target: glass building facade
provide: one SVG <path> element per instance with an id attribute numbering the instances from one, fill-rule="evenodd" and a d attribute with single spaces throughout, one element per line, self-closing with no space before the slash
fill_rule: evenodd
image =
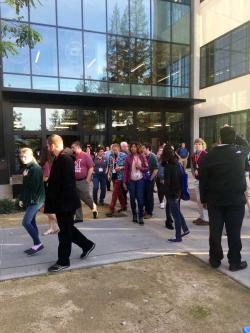
<path id="1" fill-rule="evenodd" d="M 0 137 L 0 157 L 5 164 L 5 168 L 0 169 L 0 184 L 19 171 L 18 151 L 21 146 L 28 146 L 37 151 L 45 145 L 47 137 L 54 132 L 62 135 L 65 145 L 69 146 L 74 140 L 80 140 L 83 144 L 104 145 L 123 140 L 132 141 L 138 140 L 151 143 L 155 151 L 162 142 L 169 141 L 176 145 L 182 141 L 189 143 L 192 106 L 201 101 L 193 99 L 190 86 L 191 54 L 191 0 L 43 0 L 35 8 L 21 9 L 22 21 L 41 34 L 43 40 L 32 49 L 23 46 L 17 55 L 2 59 L 1 80 Z M 5 4 L 1 3 L 1 20 L 14 24 L 15 13 Z"/>

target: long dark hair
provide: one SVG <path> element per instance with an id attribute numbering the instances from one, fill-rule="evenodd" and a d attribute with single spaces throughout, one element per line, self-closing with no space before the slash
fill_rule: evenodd
<path id="1" fill-rule="evenodd" d="M 164 147 L 163 150 L 161 157 L 162 163 L 165 164 L 169 163 L 172 164 L 176 164 L 178 160 L 177 156 L 175 154 L 174 150 L 168 142 Z"/>

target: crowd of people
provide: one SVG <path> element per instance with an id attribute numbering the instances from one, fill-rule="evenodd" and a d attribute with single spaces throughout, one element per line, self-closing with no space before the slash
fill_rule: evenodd
<path id="1" fill-rule="evenodd" d="M 95 243 L 87 238 L 75 227 L 75 223 L 83 221 L 82 200 L 92 212 L 94 218 L 98 218 L 98 206 L 103 206 L 106 198 L 106 192 L 113 188 L 109 210 L 106 214 L 110 218 L 128 210 L 128 194 L 132 213 L 131 220 L 141 226 L 154 215 L 154 192 L 158 192 L 159 206 L 166 211 L 165 227 L 175 231 L 174 237 L 168 238 L 169 242 L 180 242 L 190 232 L 181 209 L 181 200 L 189 200 L 186 168 L 190 159 L 190 164 L 194 182 L 195 192 L 200 216 L 192 222 L 198 225 L 209 225 L 210 235 L 210 263 L 212 267 L 218 267 L 223 257 L 221 242 L 222 231 L 225 224 L 228 237 L 229 251 L 228 256 L 231 271 L 246 268 L 246 263 L 241 261 L 240 253 L 241 249 L 240 232 L 245 210 L 245 204 L 246 178 L 249 185 L 249 164 L 247 158 L 249 148 L 246 142 L 236 136 L 233 128 L 227 125 L 221 129 L 221 142 L 207 154 L 205 141 L 199 138 L 194 141 L 194 152 L 190 154 L 185 143 L 181 143 L 179 148 L 175 150 L 171 144 L 166 143 L 159 147 L 156 154 L 152 152 L 150 144 L 144 144 L 133 142 L 114 143 L 109 147 L 98 146 L 94 152 L 89 144 L 84 151 L 79 141 L 72 142 L 71 147 L 65 148 L 61 136 L 54 134 L 47 139 L 47 146 L 42 152 L 39 164 L 34 157 L 31 149 L 26 147 L 20 150 L 20 159 L 24 167 L 23 172 L 23 188 L 19 203 L 25 210 L 23 225 L 32 238 L 34 245 L 24 252 L 28 255 L 33 255 L 41 251 L 44 247 L 39 237 L 39 233 L 36 223 L 36 215 L 40 209 L 48 216 L 49 226 L 44 235 L 58 233 L 59 242 L 57 262 L 49 268 L 49 272 L 56 272 L 69 267 L 72 241 L 82 249 L 81 259 L 86 258 L 95 247 Z M 246 198 L 250 210 L 249 187 Z M 93 182 L 93 192 L 91 192 L 90 182 Z M 116 213 L 116 206 L 118 200 L 120 205 Z"/>

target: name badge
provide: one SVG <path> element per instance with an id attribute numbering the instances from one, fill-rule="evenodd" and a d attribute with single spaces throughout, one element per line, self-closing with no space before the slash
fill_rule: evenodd
<path id="1" fill-rule="evenodd" d="M 140 177 L 140 172 L 137 172 L 133 173 L 133 176 L 135 179 Z"/>
<path id="2" fill-rule="evenodd" d="M 115 174 L 116 174 L 116 170 L 113 170 L 112 173 Z"/>
<path id="3" fill-rule="evenodd" d="M 99 172 L 103 172 L 103 168 L 99 168 Z"/>

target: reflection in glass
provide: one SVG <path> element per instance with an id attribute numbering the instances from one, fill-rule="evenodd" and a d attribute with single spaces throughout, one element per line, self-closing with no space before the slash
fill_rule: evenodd
<path id="1" fill-rule="evenodd" d="M 231 49 L 231 77 L 235 77 L 240 75 L 246 73 L 248 69 L 248 66 L 250 66 L 249 57 L 250 52 L 249 43 L 249 38 L 248 38 L 250 31 L 249 25 L 245 25 L 241 27 L 232 32 Z"/>
<path id="2" fill-rule="evenodd" d="M 133 126 L 133 111 L 116 110 L 112 110 L 112 128 L 121 129 L 126 129 L 126 131 L 129 127 Z"/>
<path id="3" fill-rule="evenodd" d="M 184 140 L 183 133 L 184 135 L 184 117 L 183 113 L 167 112 L 165 114 L 166 123 L 165 121 L 165 130 L 168 134 L 168 138 L 171 143 L 174 144 L 178 144 Z"/>
<path id="4" fill-rule="evenodd" d="M 109 92 L 110 94 L 119 95 L 130 95 L 130 86 L 129 84 L 119 83 L 109 83 Z"/>
<path id="5" fill-rule="evenodd" d="M 156 42 L 152 42 L 152 66 L 153 84 L 160 85 L 170 85 L 170 71 L 171 65 L 170 44 L 168 43 Z"/>
<path id="6" fill-rule="evenodd" d="M 58 25 L 61 26 L 76 28 L 81 29 L 82 27 L 81 6 L 81 0 L 60 0 L 58 1 L 57 2 L 57 9 L 58 21 Z"/>
<path id="7" fill-rule="evenodd" d="M 187 98 L 189 97 L 189 88 L 179 87 L 172 87 L 172 97 Z"/>
<path id="8" fill-rule="evenodd" d="M 57 52 L 56 33 L 56 29 L 52 27 L 41 26 L 37 25 L 33 25 L 33 29 L 34 29 L 40 33 L 43 39 L 41 43 L 36 44 L 35 48 L 31 50 L 32 64 L 32 73 L 34 74 L 41 75 L 56 76 L 58 75 L 57 64 Z"/>
<path id="9" fill-rule="evenodd" d="M 84 29 L 87 30 L 106 32 L 106 13 L 105 0 L 83 0 L 83 15 Z"/>
<path id="10" fill-rule="evenodd" d="M 38 149 L 40 152 L 42 145 L 42 141 L 41 136 L 33 133 L 30 133 L 30 135 L 27 131 L 26 133 L 21 135 L 19 134 L 15 134 L 14 137 L 14 171 L 13 169 L 14 174 L 18 174 L 22 172 L 23 170 L 23 166 L 20 161 L 19 154 L 20 149 L 26 147 L 27 147 L 31 148 L 33 152 L 37 151 Z"/>
<path id="11" fill-rule="evenodd" d="M 171 97 L 171 88 L 166 86 L 153 86 L 152 89 L 152 95 L 156 97 Z"/>
<path id="12" fill-rule="evenodd" d="M 13 128 L 15 131 L 22 130 L 31 131 L 41 130 L 41 109 L 39 108 L 16 107 L 15 107 L 13 109 Z"/>
<path id="13" fill-rule="evenodd" d="M 130 41 L 131 66 L 130 73 L 130 81 L 134 83 L 142 83 L 147 84 L 151 83 L 151 69 L 150 58 L 151 60 L 150 53 L 150 41 L 148 40 L 135 38 L 131 38 Z"/>
<path id="14" fill-rule="evenodd" d="M 84 90 L 84 85 L 83 80 L 67 79 L 60 79 L 60 91 L 66 91 L 79 92 L 83 92 Z"/>
<path id="15" fill-rule="evenodd" d="M 188 87 L 190 83 L 189 81 L 190 79 L 190 46 L 172 44 L 172 57 L 171 78 L 171 84 L 174 86 L 184 86 Z"/>
<path id="16" fill-rule="evenodd" d="M 152 35 L 153 39 L 166 41 L 170 41 L 171 37 L 171 3 L 167 1 L 163 0 L 153 0 L 151 1 L 152 9 Z"/>
<path id="17" fill-rule="evenodd" d="M 12 19 L 18 18 L 14 8 L 5 3 L 1 3 L 0 5 L 1 11 L 1 18 Z M 18 16 L 21 17 L 21 21 L 28 21 L 28 8 L 26 7 L 20 9 L 20 14 L 19 12 Z"/>
<path id="18" fill-rule="evenodd" d="M 105 128 L 105 111 L 103 110 L 99 111 L 93 110 L 83 110 L 82 113 L 82 122 L 83 120 L 82 127 L 83 129 L 88 131 L 97 130 L 104 130 Z"/>
<path id="19" fill-rule="evenodd" d="M 143 96 L 151 96 L 151 85 L 142 85 L 132 84 L 131 87 L 131 93 L 132 95 Z"/>
<path id="20" fill-rule="evenodd" d="M 82 33 L 79 31 L 70 30 L 66 29 L 58 29 L 59 39 L 59 68 L 60 76 L 76 78 L 83 78 L 83 70 L 82 47 Z"/>
<path id="21" fill-rule="evenodd" d="M 131 0 L 130 3 L 130 32 L 131 36 L 141 37 L 146 38 L 150 38 L 150 0 Z"/>
<path id="22" fill-rule="evenodd" d="M 176 3 L 172 3 L 172 41 L 178 43 L 190 44 L 190 7 L 188 6 Z"/>
<path id="23" fill-rule="evenodd" d="M 106 67 L 107 69 L 106 60 L 106 36 L 102 34 L 93 33 L 85 32 L 84 35 L 84 50 L 85 72 L 85 79 L 107 80 L 107 76 Z"/>
<path id="24" fill-rule="evenodd" d="M 136 113 L 137 121 L 137 128 L 139 131 L 158 130 L 162 128 L 162 125 L 161 112 L 151 112 L 139 111 Z"/>
<path id="25" fill-rule="evenodd" d="M 129 82 L 129 67 L 130 69 L 129 60 L 129 39 L 125 37 L 112 36 L 108 36 L 108 76 L 110 81 L 119 82 Z"/>
<path id="26" fill-rule="evenodd" d="M 60 131 L 77 130 L 78 127 L 77 110 L 71 109 L 46 109 L 46 126 L 47 130 L 52 131 L 57 130 L 55 131 Z"/>
<path id="27" fill-rule="evenodd" d="M 95 148 L 101 145 L 102 146 L 104 146 L 105 138 L 105 136 L 104 135 L 100 135 L 96 134 L 98 135 L 88 134 L 90 135 L 84 135 L 83 140 L 84 140 L 84 144 L 90 144 L 92 148 Z"/>
<path id="28" fill-rule="evenodd" d="M 33 89 L 48 90 L 53 90 L 57 91 L 58 89 L 58 78 L 42 77 L 36 76 L 34 76 L 32 77 Z"/>
<path id="29" fill-rule="evenodd" d="M 3 74 L 3 83 L 4 87 L 7 87 L 29 89 L 31 88 L 31 80 L 30 76 L 19 75 L 7 74 Z"/>
<path id="30" fill-rule="evenodd" d="M 29 49 L 28 47 L 18 48 L 18 54 L 13 55 L 9 54 L 8 57 L 3 57 L 3 70 L 4 72 L 15 73 L 26 74 L 30 74 L 30 64 Z M 14 43 L 14 39 L 9 38 L 11 39 L 5 39 L 5 41 L 10 41 Z"/>
<path id="31" fill-rule="evenodd" d="M 88 93 L 95 93 L 104 94 L 108 94 L 108 83 L 103 81 L 95 81 L 85 80 L 85 92 Z"/>
<path id="32" fill-rule="evenodd" d="M 43 1 L 36 2 L 36 7 L 31 6 L 30 9 L 30 21 L 33 22 L 38 23 L 55 25 L 56 24 L 55 5 L 55 0 L 41 0 Z"/>
<path id="33" fill-rule="evenodd" d="M 115 34 L 128 35 L 129 33 L 129 29 L 128 0 L 108 0 L 108 32 L 111 33 Z"/>

